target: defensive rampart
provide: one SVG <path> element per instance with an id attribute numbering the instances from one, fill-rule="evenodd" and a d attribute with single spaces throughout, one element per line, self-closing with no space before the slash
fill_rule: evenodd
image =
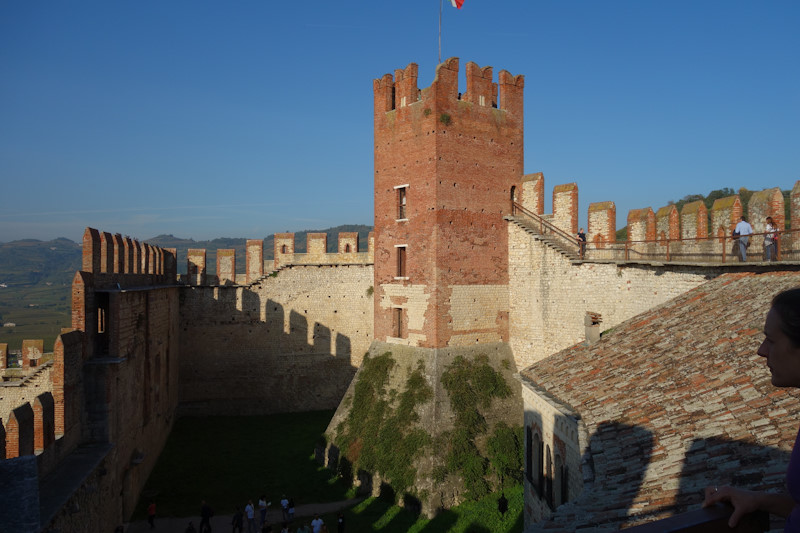
<path id="1" fill-rule="evenodd" d="M 371 342 L 373 317 L 372 266 L 365 264 L 340 264 L 336 265 L 284 265 L 281 269 L 251 285 L 240 287 L 192 287 L 184 290 L 181 303 L 181 410 L 188 413 L 245 414 L 332 409 L 337 406 Z"/>
<path id="2" fill-rule="evenodd" d="M 616 208 L 614 202 L 608 201 L 591 203 L 588 210 L 586 234 L 587 243 L 583 259 L 591 261 L 644 261 L 703 262 L 713 263 L 734 261 L 732 232 L 743 214 L 754 229 L 748 253 L 748 261 L 761 261 L 764 256 L 763 248 L 767 217 L 771 216 L 780 232 L 777 240 L 778 258 L 782 260 L 800 261 L 800 180 L 791 190 L 789 211 L 792 226 L 785 228 L 786 216 L 784 196 L 780 188 L 776 187 L 755 192 L 750 196 L 746 214 L 739 194 L 715 200 L 710 210 L 700 201 L 686 203 L 679 212 L 675 205 L 667 205 L 655 211 L 650 207 L 631 210 L 627 216 L 627 239 L 621 243 L 616 240 Z M 574 183 L 555 186 L 553 190 L 553 214 L 544 214 L 544 177 L 542 173 L 523 176 L 519 194 L 515 198 L 519 206 L 562 231 L 573 247 L 578 226 L 578 186 Z"/>
<path id="3" fill-rule="evenodd" d="M 613 202 L 594 203 L 589 206 L 587 239 L 589 243 L 582 259 L 569 253 L 568 247 L 578 248 L 571 240 L 577 222 L 577 184 L 557 185 L 553 191 L 554 214 L 543 214 L 544 176 L 540 173 L 524 177 L 521 189 L 520 205 L 561 230 L 560 240 L 536 234 L 537 224 L 526 224 L 517 217 L 509 217 L 509 288 L 511 343 L 518 367 L 523 368 L 553 353 L 586 339 L 586 313 L 598 313 L 602 318 L 600 329 L 604 330 L 675 297 L 731 268 L 740 268 L 741 263 L 731 263 L 730 253 L 723 247 L 732 245 L 729 235 L 743 213 L 739 195 L 716 200 L 709 214 L 702 202 L 686 203 L 680 214 L 673 204 L 654 212 L 651 208 L 633 210 L 628 216 L 628 241 L 615 243 L 615 207 Z M 780 229 L 785 225 L 784 198 L 779 188 L 753 193 L 747 211 L 756 234 L 764 231 L 764 219 L 771 215 Z M 796 238 L 800 216 L 800 182 L 796 182 L 791 194 L 791 229 L 780 234 L 782 260 L 791 267 L 800 256 L 800 239 Z M 764 235 L 755 235 L 749 261 L 759 263 L 758 268 L 770 270 L 781 268 L 774 263 L 762 263 L 760 250 Z M 709 235 L 707 227 L 709 218 L 716 235 Z"/>

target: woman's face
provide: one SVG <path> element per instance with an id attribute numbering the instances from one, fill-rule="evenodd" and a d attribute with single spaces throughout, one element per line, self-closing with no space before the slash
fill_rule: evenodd
<path id="1" fill-rule="evenodd" d="M 767 315 L 764 328 L 765 338 L 757 352 L 760 356 L 765 357 L 772 376 L 772 384 L 777 387 L 800 387 L 800 348 L 794 346 L 780 328 L 780 317 L 774 309 L 770 309 Z"/>

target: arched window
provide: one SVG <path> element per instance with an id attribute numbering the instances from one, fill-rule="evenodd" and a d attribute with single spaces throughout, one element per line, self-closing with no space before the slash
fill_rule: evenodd
<path id="1" fill-rule="evenodd" d="M 281 246 L 281 252 L 282 254 L 286 254 L 287 252 L 287 247 L 285 244 Z"/>
<path id="2" fill-rule="evenodd" d="M 351 248 L 350 244 L 346 244 L 345 247 L 345 253 L 349 253 L 351 252 Z"/>

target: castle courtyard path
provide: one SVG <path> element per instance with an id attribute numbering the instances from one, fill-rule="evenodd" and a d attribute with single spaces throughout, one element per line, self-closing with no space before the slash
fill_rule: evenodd
<path id="1" fill-rule="evenodd" d="M 155 528 L 151 530 L 148 521 L 144 520 L 128 523 L 125 528 L 125 533 L 147 533 L 151 532 L 162 533 L 184 533 L 189 521 L 193 522 L 197 531 L 200 521 L 199 515 L 186 517 L 156 517 Z M 301 505 L 296 506 L 295 525 L 292 529 L 299 526 L 299 522 L 309 522 L 317 514 L 324 515 L 336 512 L 353 506 L 362 501 L 363 497 L 343 501 Z M 227 533 L 231 527 L 232 515 L 216 515 L 211 520 L 212 531 L 216 533 Z M 273 526 L 273 531 L 277 533 L 282 522 L 282 514 L 277 502 L 272 502 L 267 514 L 267 522 Z M 246 518 L 243 531 L 247 531 Z M 256 509 L 256 522 L 258 525 L 258 513 Z"/>

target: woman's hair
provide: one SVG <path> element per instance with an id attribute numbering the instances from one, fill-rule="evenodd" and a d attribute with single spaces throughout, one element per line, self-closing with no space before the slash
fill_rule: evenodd
<path id="1" fill-rule="evenodd" d="M 780 318 L 780 329 L 790 340 L 795 347 L 800 347 L 800 287 L 781 292 L 774 296 L 772 303 L 772 307 L 776 312 Z"/>
<path id="2" fill-rule="evenodd" d="M 771 216 L 767 216 L 769 217 L 766 217 L 766 221 L 770 223 L 771 224 L 775 223 L 774 222 Z"/>

